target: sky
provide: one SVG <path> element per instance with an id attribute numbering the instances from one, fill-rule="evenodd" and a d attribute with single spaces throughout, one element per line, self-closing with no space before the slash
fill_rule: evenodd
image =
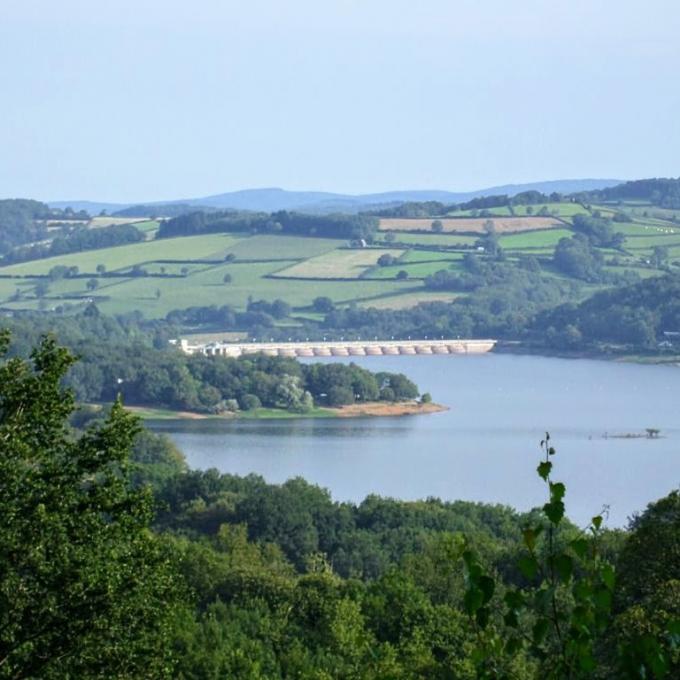
<path id="1" fill-rule="evenodd" d="M 470 190 L 500 184 L 567 178 L 631 178 L 680 175 L 680 2 L 671 0 L 214 0 L 0 0 L 0 197 L 133 202 L 202 196 L 257 186 L 359 193 L 404 189 Z"/>

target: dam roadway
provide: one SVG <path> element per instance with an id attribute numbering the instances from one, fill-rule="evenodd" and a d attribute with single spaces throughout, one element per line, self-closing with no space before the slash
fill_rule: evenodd
<path id="1" fill-rule="evenodd" d="M 417 355 L 478 354 L 489 352 L 496 344 L 496 340 L 488 339 L 378 340 L 277 342 L 224 342 L 192 343 L 185 339 L 180 339 L 179 346 L 186 354 L 203 354 L 209 356 L 238 357 L 244 355 L 260 353 L 270 356 L 295 357 L 324 357 Z"/>

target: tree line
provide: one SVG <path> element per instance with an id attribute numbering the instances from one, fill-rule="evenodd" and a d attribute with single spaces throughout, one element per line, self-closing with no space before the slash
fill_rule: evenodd
<path id="1" fill-rule="evenodd" d="M 210 233 L 247 232 L 252 233 L 285 234 L 354 240 L 362 239 L 371 240 L 378 228 L 378 219 L 369 215 L 332 214 L 328 215 L 313 215 L 282 210 L 270 214 L 260 213 L 225 211 L 214 212 L 196 211 L 178 216 L 161 223 L 157 237 L 164 238 Z"/>
<path id="2" fill-rule="evenodd" d="M 489 211 L 495 208 L 509 208 L 512 215 L 514 207 L 560 202 L 568 198 L 562 194 L 555 192 L 547 194 L 534 190 L 530 190 L 511 196 L 506 194 L 477 197 L 461 203 L 445 204 L 437 201 L 409 202 L 395 206 L 371 211 L 367 213 L 383 217 L 411 218 L 438 217 L 454 212 L 465 211 L 478 211 L 480 217 L 485 217 L 491 215 Z"/>
<path id="3" fill-rule="evenodd" d="M 93 229 L 83 226 L 68 229 L 51 240 L 46 242 L 15 248 L 6 253 L 3 259 L 3 264 L 7 264 L 45 258 L 83 251 L 107 248 L 115 246 L 137 243 L 145 240 L 145 234 L 131 224 L 123 224 Z"/>
<path id="4" fill-rule="evenodd" d="M 673 339 L 680 330 L 680 275 L 675 274 L 645 280 L 630 286 L 600 292 L 579 304 L 563 304 L 554 309 L 544 311 L 537 316 L 530 330 L 530 337 L 535 337 L 541 342 L 558 349 L 595 349 L 604 345 L 618 345 L 628 349 L 657 350 L 660 342 L 665 342 L 664 333 L 670 333 Z"/>
<path id="5" fill-rule="evenodd" d="M 590 202 L 599 201 L 614 201 L 635 200 L 649 202 L 659 207 L 671 209 L 680 209 L 680 178 L 652 178 L 625 182 L 616 186 L 585 193 L 579 196 L 582 200 Z"/>
<path id="6" fill-rule="evenodd" d="M 28 199 L 5 199 L 0 201 L 0 255 L 5 254 L 17 246 L 47 238 L 48 234 L 46 221 L 50 219 L 71 219 L 88 216 L 82 214 L 76 214 L 71 211 L 64 211 L 53 209 L 41 202 Z"/>
<path id="7" fill-rule="evenodd" d="M 533 190 L 522 192 L 513 196 L 503 195 L 484 196 L 455 204 L 445 204 L 435 201 L 405 203 L 395 206 L 372 211 L 372 214 L 387 217 L 418 218 L 443 216 L 455 211 L 479 211 L 481 218 L 487 215 L 483 212 L 499 208 L 509 208 L 511 213 L 515 206 L 530 206 L 567 201 L 584 204 L 603 202 L 643 201 L 665 209 L 680 209 L 680 178 L 655 178 L 630 181 L 598 190 L 575 192 L 567 195 L 556 192 L 548 194 Z"/>

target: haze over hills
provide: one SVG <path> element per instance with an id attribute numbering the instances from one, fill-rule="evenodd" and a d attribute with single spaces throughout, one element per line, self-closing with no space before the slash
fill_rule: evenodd
<path id="1" fill-rule="evenodd" d="M 455 192 L 439 190 L 407 190 L 354 195 L 319 191 L 290 191 L 279 188 L 262 188 L 242 190 L 195 198 L 135 203 L 117 203 L 82 200 L 63 200 L 47 202 L 53 208 L 70 208 L 96 213 L 105 210 L 110 213 L 126 209 L 135 205 L 170 205 L 181 204 L 207 208 L 263 211 L 292 210 L 315 213 L 354 212 L 375 207 L 415 201 L 438 201 L 446 203 L 456 203 L 482 196 L 506 194 L 510 196 L 526 191 L 534 190 L 546 193 L 556 192 L 567 193 L 596 190 L 617 185 L 623 180 L 615 179 L 564 179 L 530 183 L 501 185 L 467 192 Z"/>

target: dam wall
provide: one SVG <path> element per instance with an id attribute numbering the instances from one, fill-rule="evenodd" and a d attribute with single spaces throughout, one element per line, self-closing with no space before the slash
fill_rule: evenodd
<path id="1" fill-rule="evenodd" d="M 337 357 L 415 355 L 472 354 L 480 354 L 488 352 L 495 346 L 497 340 L 489 339 L 387 340 L 357 341 L 281 342 L 247 342 L 243 343 L 229 342 L 192 343 L 185 339 L 181 339 L 178 345 L 186 354 L 203 354 L 209 356 L 238 357 L 244 355 L 260 353 L 270 356 L 295 357 Z"/>

